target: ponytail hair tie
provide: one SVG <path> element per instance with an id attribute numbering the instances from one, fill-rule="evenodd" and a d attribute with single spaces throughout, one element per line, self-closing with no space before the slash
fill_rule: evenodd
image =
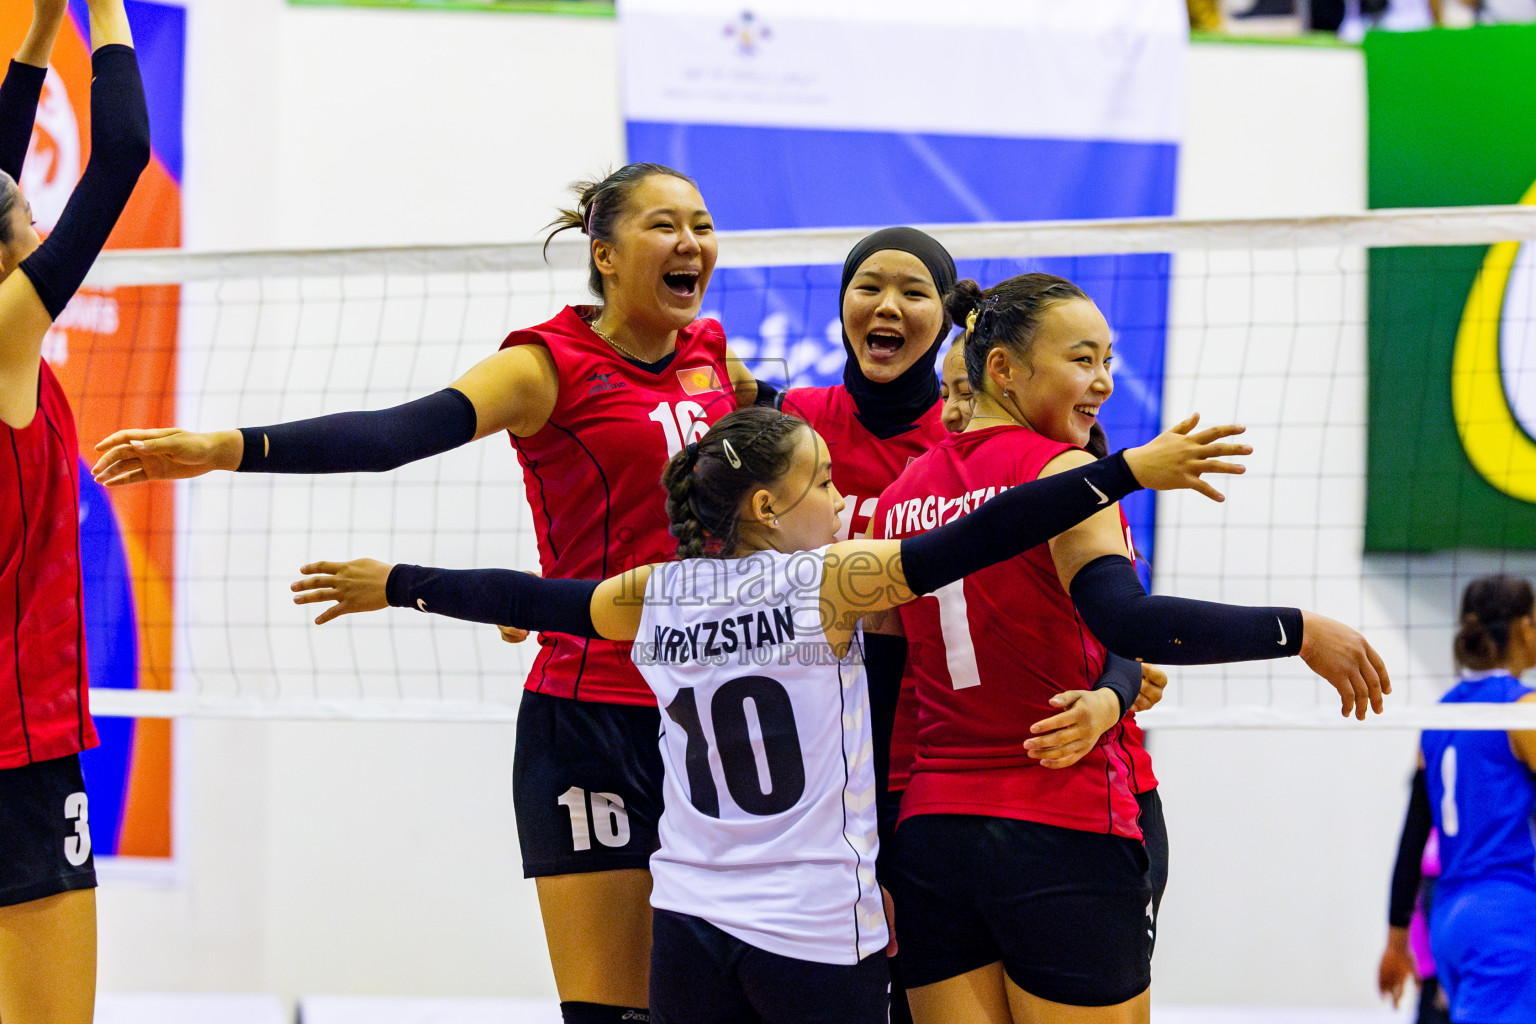
<path id="1" fill-rule="evenodd" d="M 698 441 L 691 441 L 683 447 L 689 462 L 689 471 L 691 472 L 697 467 L 700 451 L 700 446 Z"/>
<path id="2" fill-rule="evenodd" d="M 583 230 L 588 237 L 592 237 L 592 224 L 595 213 L 595 200 L 588 203 L 588 208 L 584 219 Z"/>

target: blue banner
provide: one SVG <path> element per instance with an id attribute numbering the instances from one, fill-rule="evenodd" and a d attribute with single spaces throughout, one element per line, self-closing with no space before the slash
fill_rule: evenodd
<path id="1" fill-rule="evenodd" d="M 879 4 L 809 5 L 801 0 L 775 0 L 721 16 L 718 5 L 674 0 L 627 0 L 622 5 L 629 159 L 663 162 L 696 177 L 718 227 L 729 230 L 1166 216 L 1173 213 L 1183 86 L 1184 6 L 1164 0 L 1090 0 L 1072 6 L 1017 0 L 960 0 L 943 6 L 895 0 Z M 1156 254 L 959 262 L 960 273 L 985 285 L 1035 269 L 1061 275 L 1081 285 L 1102 309 L 1115 333 L 1115 397 L 1103 407 L 1102 423 L 1114 447 L 1142 442 L 1160 428 L 1170 257 Z M 840 266 L 717 270 L 703 312 L 721 320 L 739 357 L 785 366 L 792 387 L 839 382 L 844 359 L 838 323 Z M 1154 532 L 1152 496 L 1140 493 L 1125 503 L 1139 549 L 1149 556 Z"/>

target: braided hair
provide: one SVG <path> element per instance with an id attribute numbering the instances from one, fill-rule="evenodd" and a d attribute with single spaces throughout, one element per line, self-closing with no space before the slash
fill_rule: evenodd
<path id="1" fill-rule="evenodd" d="M 757 488 L 771 485 L 789 471 L 806 422 L 772 408 L 755 406 L 733 411 L 711 427 L 705 435 L 673 456 L 663 472 L 662 483 L 667 492 L 667 511 L 679 558 L 726 557 L 736 549 L 743 500 Z"/>
<path id="2" fill-rule="evenodd" d="M 1506 574 L 1495 574 L 1474 579 L 1464 591 L 1461 604 L 1461 622 L 1453 644 L 1455 660 L 1459 666 L 1478 672 L 1495 668 L 1506 660 L 1510 637 L 1510 627 L 1516 620 L 1531 615 L 1533 608 L 1533 588 L 1526 579 Z"/>

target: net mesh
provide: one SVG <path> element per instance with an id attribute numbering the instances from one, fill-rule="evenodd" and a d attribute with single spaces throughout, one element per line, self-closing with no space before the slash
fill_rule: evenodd
<path id="1" fill-rule="evenodd" d="M 1383 461 L 1369 424 L 1386 404 L 1419 402 L 1452 388 L 1449 364 L 1383 379 L 1379 357 L 1388 290 L 1421 303 L 1417 316 L 1454 326 L 1466 316 L 1467 288 L 1423 299 L 1470 260 L 1476 276 L 1491 243 L 1536 240 L 1536 207 L 1374 212 L 1352 217 L 1206 222 L 1160 220 L 943 226 L 930 229 L 984 286 L 1021 269 L 1049 269 L 1079 280 L 1107 312 L 1118 340 L 1141 330 L 1158 342 L 1160 367 L 1125 366 L 1113 402 L 1154 410 L 1114 428 L 1113 446 L 1132 445 L 1193 410 L 1208 422 L 1243 422 L 1257 450 L 1244 477 L 1218 481 L 1230 499 L 1219 505 L 1188 493 L 1161 496 L 1136 543 L 1150 554 L 1156 591 L 1229 602 L 1300 605 L 1360 627 L 1386 659 L 1395 683 L 1390 712 L 1370 727 L 1536 726 L 1529 709 L 1435 707 L 1453 676 L 1450 651 L 1460 588 L 1489 570 L 1536 575 L 1536 557 L 1491 526 L 1439 551 L 1376 541 L 1366 554 L 1368 459 Z M 215 474 L 174 485 L 174 515 L 144 518 L 146 536 L 174 552 L 174 573 L 159 585 L 141 572 L 129 543 L 141 637 L 164 633 L 169 643 L 140 643 L 141 677 L 161 689 L 95 689 L 93 708 L 112 714 L 454 719 L 511 719 L 535 644 L 505 645 L 493 629 L 400 612 L 347 617 L 317 629 L 285 588 L 305 561 L 366 556 L 444 566 L 536 566 L 537 556 L 520 473 L 504 438 L 492 438 L 387 474 L 303 477 Z M 581 240 L 558 239 L 545 258 L 537 245 L 245 254 L 105 253 L 82 296 L 130 296 L 179 309 L 174 422 L 196 430 L 268 423 L 348 409 L 385 407 L 442 388 L 494 348 L 511 327 L 539 322 L 586 295 Z M 721 233 L 720 273 L 705 302 L 705 315 L 722 314 L 734 350 L 798 384 L 838 379 L 843 357 L 836 329 L 836 271 L 863 229 Z M 1342 726 L 1334 692 L 1294 660 L 1175 670 L 1164 703 L 1142 718 L 1147 727 Z M 1525 340 L 1536 342 L 1527 295 L 1536 294 L 1536 261 L 1516 259 L 1499 309 L 1505 390 L 1518 394 Z M 96 411 L 133 409 L 129 380 L 77 366 Z M 1118 315 L 1105 293 L 1147 285 L 1166 290 L 1154 312 Z M 1446 428 L 1426 411 L 1423 437 L 1404 427 L 1394 443 L 1415 454 Z M 1455 489 L 1403 514 L 1456 517 Z M 142 592 L 156 584 L 169 591 L 158 617 Z M 1382 261 L 1381 254 L 1419 256 L 1409 267 Z"/>

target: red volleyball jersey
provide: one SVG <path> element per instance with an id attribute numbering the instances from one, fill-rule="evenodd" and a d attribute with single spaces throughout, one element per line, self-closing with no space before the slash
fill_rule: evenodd
<path id="1" fill-rule="evenodd" d="M 40 362 L 38 411 L 29 426 L 16 430 L 0 422 L 0 490 L 5 496 L 0 512 L 0 770 L 66 756 L 98 745 L 89 711 L 79 538 L 78 443 L 74 419 L 61 387 L 46 362 Z"/>
<path id="2" fill-rule="evenodd" d="M 910 462 L 948 435 L 941 421 L 942 399 L 921 415 L 913 428 L 888 439 L 871 434 L 857 419 L 855 403 L 842 384 L 824 388 L 799 388 L 786 391 L 781 409 L 806 420 L 825 438 L 830 450 L 833 483 L 847 502 L 837 540 L 869 535 L 873 515 L 880 495 L 905 469 Z M 910 664 L 903 674 L 890 750 L 889 789 L 898 790 L 906 788 L 917 749 L 917 702 L 915 680 Z"/>
<path id="3" fill-rule="evenodd" d="M 582 317 L 590 307 L 567 307 L 546 323 L 510 334 L 501 347 L 535 343 L 549 350 L 559 373 L 558 398 L 547 425 L 530 437 L 509 436 L 522 466 L 529 505 L 535 522 L 543 576 L 553 578 L 604 579 L 639 565 L 673 560 L 677 543 L 669 534 L 661 475 L 667 461 L 688 442 L 700 439 L 712 423 L 737 407 L 725 360 L 726 340 L 720 324 L 700 318 L 679 332 L 674 357 L 655 373 L 629 362 L 591 330 Z M 618 704 L 654 705 L 656 699 L 630 661 L 630 644 L 542 633 L 541 649 L 526 683 L 528 689 L 563 697 Z"/>
<path id="4" fill-rule="evenodd" d="M 891 438 L 881 438 L 868 431 L 858 419 L 855 402 L 842 385 L 820 388 L 796 388 L 785 392 L 781 407 L 784 412 L 802 418 L 821 434 L 829 446 L 833 484 L 847 502 L 837 540 L 870 535 L 870 523 L 881 494 L 917 456 L 922 455 L 948 434 L 941 421 L 943 402 L 939 401 L 923 414 L 912 428 Z"/>
<path id="5" fill-rule="evenodd" d="M 1056 692 L 1090 688 L 1103 669 L 1104 649 L 1079 619 L 1069 596 L 1061 587 L 1048 545 L 1040 545 L 1004 563 L 991 566 L 900 608 L 918 686 L 918 756 L 902 806 L 902 818 L 935 813 L 972 814 L 1021 819 L 1139 839 L 1138 808 L 1130 783 L 1131 764 L 1120 724 L 1107 731 L 1096 748 L 1069 769 L 1047 769 L 1028 758 L 1022 747 L 1032 724 L 1057 712 L 1047 703 Z M 950 436 L 917 461 L 884 493 L 876 514 L 876 529 L 883 537 L 898 538 L 924 532 L 958 517 L 1001 490 L 1036 479 L 1047 463 L 1073 446 L 1047 440 L 1025 427 L 1008 425 Z"/>

